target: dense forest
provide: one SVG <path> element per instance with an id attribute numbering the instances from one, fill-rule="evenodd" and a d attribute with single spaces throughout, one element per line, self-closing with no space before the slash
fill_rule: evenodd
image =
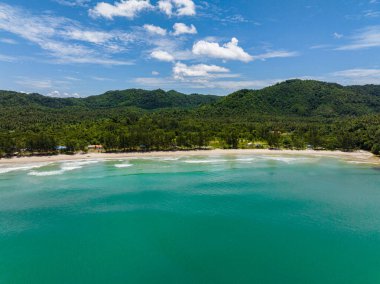
<path id="1" fill-rule="evenodd" d="M 209 148 L 272 148 L 303 149 L 307 148 L 351 151 L 359 149 L 371 151 L 378 155 L 380 151 L 380 86 L 371 85 L 346 87 L 336 84 L 307 80 L 289 80 L 261 90 L 241 90 L 224 97 L 197 94 L 187 95 L 174 91 L 129 89 L 122 91 L 110 91 L 101 95 L 84 98 L 53 98 L 35 94 L 26 94 L 8 91 L 0 91 L 0 156 L 40 154 L 51 154 L 61 152 L 72 153 L 88 150 L 88 145 L 103 145 L 104 149 L 110 152 L 129 151 L 178 150 Z"/>

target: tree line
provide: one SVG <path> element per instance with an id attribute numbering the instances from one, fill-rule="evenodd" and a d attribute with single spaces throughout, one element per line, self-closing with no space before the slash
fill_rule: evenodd
<path id="1" fill-rule="evenodd" d="M 122 117 L 115 119 L 92 120 L 78 123 L 59 123 L 35 125 L 26 129 L 24 127 L 12 130 L 1 130 L 0 135 L 0 156 L 10 156 L 15 154 L 49 154 L 61 152 L 70 153 L 88 150 L 88 145 L 101 144 L 106 152 L 187 150 L 211 147 L 216 148 L 249 148 L 320 149 L 351 151 L 360 149 L 370 151 L 376 154 L 380 153 L 380 116 L 370 116 L 326 122 L 310 121 L 304 121 L 300 119 L 278 119 L 271 121 L 261 121 L 257 122 L 236 120 L 237 119 L 226 120 L 217 118 L 209 119 L 194 119 L 190 113 L 177 119 L 176 114 L 167 112 L 144 114 L 134 122 Z M 58 150 L 57 146 L 65 146 L 63 150 Z"/>

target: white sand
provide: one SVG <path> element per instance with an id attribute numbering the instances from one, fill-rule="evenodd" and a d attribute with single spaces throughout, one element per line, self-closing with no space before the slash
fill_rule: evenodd
<path id="1" fill-rule="evenodd" d="M 274 155 L 324 157 L 339 158 L 348 161 L 359 163 L 380 165 L 380 158 L 366 151 L 347 152 L 335 151 L 326 151 L 304 150 L 299 151 L 293 150 L 280 150 L 256 149 L 244 150 L 246 149 L 232 150 L 217 149 L 215 150 L 183 151 L 159 152 L 129 153 L 94 153 L 70 155 L 42 156 L 38 156 L 4 159 L 0 159 L 0 165 L 24 164 L 29 163 L 49 162 L 68 161 L 82 160 L 107 159 L 111 160 L 115 159 L 132 158 L 157 157 L 173 157 L 196 156 L 225 155 Z"/>

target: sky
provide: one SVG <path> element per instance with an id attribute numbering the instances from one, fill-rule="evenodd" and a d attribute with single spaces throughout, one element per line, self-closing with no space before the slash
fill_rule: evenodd
<path id="1" fill-rule="evenodd" d="M 380 84 L 380 0 L 210 0 L 20 0 L 0 0 L 0 89 L 30 93 L 34 92 L 55 97 L 83 97 L 100 94 L 106 91 L 133 88 L 175 90 L 186 93 L 195 93 L 225 95 L 240 89 L 259 89 L 289 79 L 295 78 L 320 80 L 348 85 L 357 84 Z"/>

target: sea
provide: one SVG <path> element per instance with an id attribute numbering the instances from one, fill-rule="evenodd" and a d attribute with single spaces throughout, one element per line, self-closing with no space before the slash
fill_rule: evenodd
<path id="1" fill-rule="evenodd" d="M 338 284 L 380 284 L 380 169 L 374 165 L 323 157 L 280 155 L 211 155 L 204 156 L 159 157 L 106 160 L 87 160 L 0 166 L 0 283 L 37 283 L 108 283 L 215 283 Z"/>

